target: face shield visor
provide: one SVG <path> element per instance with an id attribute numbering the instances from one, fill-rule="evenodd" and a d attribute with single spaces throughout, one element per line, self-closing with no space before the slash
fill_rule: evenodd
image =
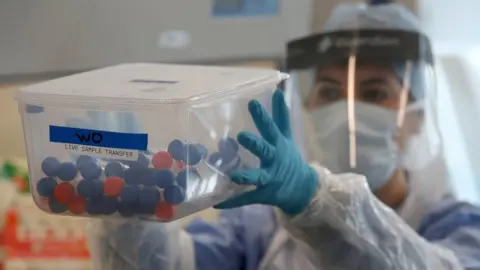
<path id="1" fill-rule="evenodd" d="M 320 150 L 314 159 L 333 173 L 357 173 L 366 176 L 370 188 L 375 191 L 383 186 L 397 173 L 411 173 L 426 167 L 439 153 L 439 135 L 435 118 L 435 93 L 432 55 L 427 37 L 414 31 L 374 29 L 376 30 L 342 30 L 329 32 L 293 41 L 288 44 L 287 69 L 291 76 L 286 85 L 286 91 L 295 93 L 302 102 L 313 127 L 314 138 Z"/>

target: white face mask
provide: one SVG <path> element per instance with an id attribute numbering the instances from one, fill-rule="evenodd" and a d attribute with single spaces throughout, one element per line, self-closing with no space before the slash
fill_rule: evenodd
<path id="1" fill-rule="evenodd" d="M 353 135 L 355 141 L 350 141 L 349 124 L 347 105 L 347 101 L 341 101 L 321 108 L 311 113 L 312 119 L 314 125 L 316 137 L 322 151 L 322 160 L 319 162 L 334 173 L 344 173 L 348 172 L 357 173 L 366 176 L 370 188 L 374 191 L 382 187 L 391 177 L 399 165 L 399 152 L 395 142 L 397 112 L 395 111 L 360 102 L 355 102 L 354 111 L 355 118 L 353 119 L 355 127 Z M 351 160 L 350 143 L 354 143 L 353 148 L 356 152 L 352 152 L 356 165 L 352 167 Z"/>

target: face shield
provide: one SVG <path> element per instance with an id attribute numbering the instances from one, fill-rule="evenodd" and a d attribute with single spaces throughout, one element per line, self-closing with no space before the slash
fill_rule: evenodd
<path id="1" fill-rule="evenodd" d="M 427 167 L 440 153 L 439 135 L 436 122 L 435 93 L 432 55 L 428 38 L 418 32 L 399 29 L 341 29 L 293 41 L 288 44 L 287 69 L 291 76 L 286 86 L 286 92 L 296 93 L 302 102 L 313 127 L 314 138 L 320 150 L 315 158 L 317 162 L 334 173 L 357 173 L 366 176 L 370 188 L 375 191 L 381 188 L 396 174 L 409 174 Z"/>

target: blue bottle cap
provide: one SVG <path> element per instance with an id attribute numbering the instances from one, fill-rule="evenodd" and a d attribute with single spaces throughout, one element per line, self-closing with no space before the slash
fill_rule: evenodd
<path id="1" fill-rule="evenodd" d="M 133 167 L 135 168 L 130 168 L 125 171 L 124 174 L 124 178 L 125 182 L 129 185 L 153 185 L 153 173 L 154 171 L 150 168 L 143 168 Z"/>
<path id="2" fill-rule="evenodd" d="M 225 170 L 225 173 L 230 176 L 232 172 L 236 170 L 242 168 L 240 167 L 244 167 L 245 170 L 247 168 L 245 167 L 240 158 L 241 157 L 237 157 L 233 162 L 230 167 Z"/>
<path id="3" fill-rule="evenodd" d="M 49 207 L 51 212 L 56 214 L 60 214 L 66 212 L 68 209 L 67 205 L 65 205 L 59 202 L 52 197 L 50 197 L 49 200 Z"/>
<path id="4" fill-rule="evenodd" d="M 221 154 L 218 152 L 214 152 L 216 153 L 212 153 L 208 158 L 208 159 L 207 163 L 212 166 L 216 168 L 220 168 L 222 166 L 223 162 Z"/>
<path id="5" fill-rule="evenodd" d="M 108 163 L 105 168 L 105 173 L 107 177 L 118 177 L 123 178 L 124 174 L 124 169 L 121 163 L 114 161 L 109 163 Z"/>
<path id="6" fill-rule="evenodd" d="M 95 160 L 90 156 L 85 155 L 81 155 L 77 158 L 76 163 L 77 168 L 81 168 L 84 164 L 89 162 L 93 162 Z"/>
<path id="7" fill-rule="evenodd" d="M 138 194 L 138 201 L 141 203 L 152 203 L 156 204 L 160 199 L 160 193 L 158 189 L 154 187 L 147 187 L 140 189 L 140 190 Z"/>
<path id="8" fill-rule="evenodd" d="M 135 213 L 139 215 L 151 215 L 155 214 L 155 211 L 156 203 L 149 201 L 143 201 L 141 202 L 137 202 L 137 204 L 135 206 Z"/>
<path id="9" fill-rule="evenodd" d="M 238 144 L 234 139 L 230 137 L 228 137 L 221 139 L 218 143 L 218 148 L 219 152 L 226 163 L 227 163 L 235 157 L 236 157 L 239 149 L 239 145 Z"/>
<path id="10" fill-rule="evenodd" d="M 57 183 L 55 179 L 51 177 L 44 177 L 37 182 L 37 191 L 39 195 L 44 197 L 48 197 L 52 196 Z"/>
<path id="11" fill-rule="evenodd" d="M 160 193 L 158 189 L 154 187 L 148 187 L 144 188 L 142 188 L 139 192 L 138 199 L 136 207 L 136 213 L 140 215 L 153 215 L 155 212 L 155 208 L 160 199 Z"/>
<path id="12" fill-rule="evenodd" d="M 126 217 L 131 217 L 135 215 L 135 211 L 136 203 L 134 202 L 128 202 L 121 201 L 118 205 L 118 209 L 121 216 Z"/>
<path id="13" fill-rule="evenodd" d="M 61 180 L 66 181 L 71 181 L 75 179 L 78 173 L 78 171 L 76 165 L 70 162 L 66 162 L 60 164 L 57 171 L 57 175 Z"/>
<path id="14" fill-rule="evenodd" d="M 208 156 L 208 152 L 207 148 L 203 145 L 199 143 L 195 144 L 196 147 L 198 152 L 199 152 L 202 158 L 206 158 Z"/>
<path id="15" fill-rule="evenodd" d="M 223 157 L 221 153 L 214 153 L 209 156 L 208 160 L 208 164 L 216 168 L 220 171 L 227 174 L 233 170 L 237 168 L 238 168 L 241 163 L 241 159 L 238 155 L 234 156 L 231 156 L 227 158 Z"/>
<path id="16" fill-rule="evenodd" d="M 143 154 L 141 153 L 139 153 L 136 161 L 121 161 L 126 165 L 130 167 L 128 168 L 148 168 L 150 163 L 149 159 Z"/>
<path id="17" fill-rule="evenodd" d="M 97 198 L 92 198 L 87 200 L 85 205 L 85 209 L 88 214 L 93 216 L 94 215 L 99 215 L 103 214 L 104 210 L 103 209 L 103 202 L 102 197 L 95 197 Z"/>
<path id="18" fill-rule="evenodd" d="M 219 167 L 220 171 L 221 171 L 227 175 L 229 175 L 240 166 L 241 162 L 242 163 L 240 158 L 237 156 L 232 160 L 230 160 L 230 162 L 223 165 Z"/>
<path id="19" fill-rule="evenodd" d="M 199 180 L 199 176 L 198 171 L 194 168 L 186 168 L 182 170 L 177 174 L 176 181 L 177 185 L 178 185 L 185 189 L 187 188 L 187 184 L 188 182 L 193 180 L 194 179 Z"/>
<path id="20" fill-rule="evenodd" d="M 103 195 L 103 182 L 97 179 L 82 179 L 77 185 L 77 193 L 81 196 L 85 198 L 89 198 L 100 197 Z"/>
<path id="21" fill-rule="evenodd" d="M 56 176 L 57 171 L 60 165 L 60 163 L 58 159 L 54 157 L 48 157 L 44 159 L 41 164 L 41 168 L 45 175 L 53 177 Z"/>
<path id="22" fill-rule="evenodd" d="M 130 168 L 124 171 L 124 179 L 127 184 L 132 185 L 136 185 L 138 184 L 137 181 L 138 174 L 143 170 L 139 168 Z"/>
<path id="23" fill-rule="evenodd" d="M 92 159 L 91 161 L 87 161 L 82 164 L 80 168 L 79 166 L 80 175 L 81 174 L 83 178 L 88 179 L 100 178 L 102 171 L 101 167 L 94 161 Z"/>
<path id="24" fill-rule="evenodd" d="M 121 191 L 119 196 L 121 201 L 126 203 L 133 204 L 136 202 L 137 202 L 138 198 L 139 188 L 132 186 L 125 186 Z"/>
<path id="25" fill-rule="evenodd" d="M 171 204 L 173 205 L 177 205 L 181 203 L 185 200 L 185 193 L 183 188 L 179 186 L 175 185 L 168 187 L 165 189 L 164 190 L 163 196 L 165 200 L 166 201 Z"/>
<path id="26" fill-rule="evenodd" d="M 169 143 L 167 150 L 174 159 L 178 161 L 183 161 L 184 147 L 184 146 L 183 142 L 177 139 Z"/>
<path id="27" fill-rule="evenodd" d="M 102 197 L 102 213 L 106 215 L 110 215 L 116 213 L 118 210 L 118 199 L 116 198 L 105 196 L 106 197 Z"/>
<path id="28" fill-rule="evenodd" d="M 140 153 L 139 152 L 137 161 L 136 166 L 143 168 L 148 168 L 150 163 L 150 161 L 144 154 Z"/>
<path id="29" fill-rule="evenodd" d="M 202 156 L 195 145 L 191 144 L 185 144 L 184 148 L 183 161 L 186 165 L 192 165 L 190 166 L 196 165 L 202 160 Z"/>
<path id="30" fill-rule="evenodd" d="M 154 185 L 160 188 L 165 188 L 169 186 L 174 184 L 175 178 L 175 176 L 173 172 L 169 170 L 163 169 L 155 169 L 153 173 L 153 179 Z"/>
<path id="31" fill-rule="evenodd" d="M 141 185 L 146 186 L 154 186 L 155 184 L 154 177 L 155 169 L 153 168 L 146 168 L 148 169 L 143 169 L 145 170 L 141 175 L 139 179 Z"/>

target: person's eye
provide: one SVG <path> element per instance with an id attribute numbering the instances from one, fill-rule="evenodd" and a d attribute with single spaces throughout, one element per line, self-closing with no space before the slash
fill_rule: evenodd
<path id="1" fill-rule="evenodd" d="M 378 88 L 368 88 L 370 89 L 366 89 L 362 90 L 359 97 L 362 101 L 370 103 L 380 103 L 386 101 L 389 97 L 389 96 L 388 92 L 382 89 Z"/>
<path id="2" fill-rule="evenodd" d="M 339 88 L 331 86 L 323 86 L 325 87 L 321 87 L 317 90 L 316 99 L 318 100 L 322 103 L 327 103 L 332 102 L 338 100 L 341 96 L 341 91 Z"/>
<path id="3" fill-rule="evenodd" d="M 305 101 L 306 108 L 310 110 L 314 109 L 320 106 L 326 105 L 334 102 L 341 98 L 342 95 L 340 87 L 333 86 L 327 85 L 320 85 L 309 95 Z"/>

